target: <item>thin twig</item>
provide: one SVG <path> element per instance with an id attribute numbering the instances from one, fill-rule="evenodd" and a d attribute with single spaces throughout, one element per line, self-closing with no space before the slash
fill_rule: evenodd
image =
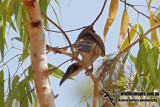
<path id="1" fill-rule="evenodd" d="M 68 33 L 74 31 L 80 30 L 87 27 L 88 26 L 83 26 L 83 27 L 71 30 L 65 31 L 63 32 Z M 58 33 L 63 33 L 60 31 L 56 31 L 45 29 L 47 31 Z"/>
<path id="2" fill-rule="evenodd" d="M 51 74 L 58 68 L 67 62 L 71 60 L 70 58 L 69 60 L 67 60 L 58 66 L 56 67 L 49 68 L 49 76 Z M 50 73 L 50 71 L 51 71 L 51 72 Z"/>
<path id="3" fill-rule="evenodd" d="M 0 66 L 0 69 L 3 65 L 4 66 L 13 59 L 19 56 L 19 55 L 23 55 L 22 54 L 18 54 L 16 55 L 10 59 Z"/>
<path id="4" fill-rule="evenodd" d="M 126 0 L 125 1 L 125 7 L 124 5 L 126 11 Z"/>
<path id="5" fill-rule="evenodd" d="M 67 46 L 63 47 L 59 47 L 61 48 L 57 47 L 52 47 L 53 49 L 57 49 L 61 50 L 62 49 L 66 49 L 70 47 L 71 46 Z M 73 46 L 75 44 L 70 45 Z M 45 45 L 48 46 L 50 45 Z"/>
<path id="6" fill-rule="evenodd" d="M 127 3 L 125 4 L 131 7 L 140 14 L 144 16 L 149 19 L 149 17 L 143 13 L 137 10 L 134 6 L 134 5 Z M 126 2 L 122 0 L 121 0 L 120 1 L 124 3 Z"/>
<path id="7" fill-rule="evenodd" d="M 141 5 L 135 5 L 133 6 L 143 7 L 147 7 L 149 6 Z M 150 8 L 154 8 L 155 9 L 160 10 L 159 8 L 152 6 L 150 6 Z"/>
<path id="8" fill-rule="evenodd" d="M 105 0 L 105 1 L 101 10 L 101 11 L 97 17 L 91 25 L 93 26 L 99 18 L 101 15 L 103 11 L 106 4 L 107 0 Z"/>
<path id="9" fill-rule="evenodd" d="M 41 11 L 41 14 L 45 17 L 53 24 L 61 31 L 67 40 L 70 46 L 72 53 L 72 55 L 74 55 L 73 46 L 72 48 L 71 43 L 68 37 L 64 31 L 54 22 L 47 16 Z"/>

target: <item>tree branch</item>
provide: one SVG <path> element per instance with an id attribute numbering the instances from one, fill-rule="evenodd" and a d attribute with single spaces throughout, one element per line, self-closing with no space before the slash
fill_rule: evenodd
<path id="1" fill-rule="evenodd" d="M 39 101 L 40 107 L 55 107 L 55 100 L 53 92 L 50 84 L 49 77 L 48 66 L 46 54 L 46 44 L 45 35 L 43 29 L 43 25 L 41 13 L 38 0 L 23 0 L 23 4 L 25 5 L 28 12 L 29 18 L 30 19 L 30 23 L 28 23 L 27 28 L 29 36 L 30 47 L 31 55 L 30 53 L 32 67 L 33 71 L 33 77 L 36 89 L 37 95 L 37 97 Z M 22 103 L 22 107 L 24 104 L 25 103 Z M 27 33 L 26 31 L 25 33 Z"/>
<path id="2" fill-rule="evenodd" d="M 73 56 L 74 54 L 73 48 L 69 39 L 65 32 L 54 22 L 47 16 L 41 11 L 41 14 L 45 17 L 53 24 L 61 31 L 67 40 L 71 49 Z"/>
<path id="3" fill-rule="evenodd" d="M 149 17 L 143 13 L 137 10 L 134 6 L 134 5 L 124 2 L 126 1 L 120 0 L 122 2 L 131 7 L 140 14 L 144 16 L 149 19 Z"/>
<path id="4" fill-rule="evenodd" d="M 101 15 L 103 11 L 106 4 L 107 0 L 105 0 L 105 1 L 101 10 L 101 11 L 97 17 L 91 25 L 93 26 L 99 18 Z"/>
<path id="5" fill-rule="evenodd" d="M 68 33 L 74 31 L 80 30 L 87 27 L 88 26 L 83 26 L 83 27 L 71 30 L 65 31 L 63 32 Z M 60 31 L 56 31 L 45 29 L 47 31 L 58 33 L 63 33 Z"/>

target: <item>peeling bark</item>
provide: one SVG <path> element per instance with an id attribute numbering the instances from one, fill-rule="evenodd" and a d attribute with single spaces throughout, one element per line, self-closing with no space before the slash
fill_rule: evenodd
<path id="1" fill-rule="evenodd" d="M 34 72 L 33 75 L 35 85 L 38 98 L 40 106 L 41 107 L 55 107 L 54 99 L 55 99 L 52 91 L 49 79 L 48 67 L 47 62 L 46 53 L 46 49 L 45 36 L 43 31 L 43 27 L 41 15 L 39 4 L 37 0 L 23 0 L 23 2 L 25 5 L 27 9 L 29 16 L 30 20 L 30 24 L 27 25 L 30 41 L 31 57 L 31 61 L 33 72 Z"/>

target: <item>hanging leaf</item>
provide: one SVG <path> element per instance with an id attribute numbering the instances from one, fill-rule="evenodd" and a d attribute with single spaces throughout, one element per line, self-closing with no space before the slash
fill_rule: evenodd
<path id="1" fill-rule="evenodd" d="M 22 19 L 22 6 L 20 5 L 18 10 L 17 13 L 16 21 L 19 32 L 21 31 Z M 21 34 L 21 36 L 22 36 L 22 35 Z"/>
<path id="2" fill-rule="evenodd" d="M 131 90 L 132 91 L 135 89 L 138 84 L 138 81 L 137 74 L 134 79 L 134 82 L 132 87 Z"/>
<path id="3" fill-rule="evenodd" d="M 129 33 L 129 37 L 126 38 L 120 49 L 121 50 L 128 46 L 129 44 L 130 43 L 128 42 L 132 40 L 136 33 L 137 28 L 137 24 L 135 24 L 132 28 Z M 130 39 L 131 40 L 129 40 L 129 39 Z"/>
<path id="4" fill-rule="evenodd" d="M 109 29 L 109 28 L 112 24 L 115 18 L 117 12 L 118 6 L 118 0 L 111 0 L 109 11 L 109 15 L 108 16 L 107 21 L 104 28 L 104 41 L 105 43 L 107 33 Z"/>
<path id="5" fill-rule="evenodd" d="M 120 32 L 118 45 L 118 49 L 119 49 L 125 37 L 129 24 L 129 16 L 126 10 L 125 11 L 124 9 L 121 23 Z"/>
<path id="6" fill-rule="evenodd" d="M 87 103 L 87 107 L 91 107 L 88 102 Z"/>
<path id="7" fill-rule="evenodd" d="M 4 42 L 3 31 L 3 27 L 1 27 L 0 30 L 0 36 L 1 34 L 0 39 L 0 47 L 1 57 L 3 61 L 4 55 Z"/>
<path id="8" fill-rule="evenodd" d="M 151 34 L 151 38 L 156 42 L 157 46 L 159 43 L 156 31 L 156 29 L 154 30 L 152 30 Z M 153 16 L 153 13 L 150 9 L 150 14 L 149 18 L 150 22 L 150 26 L 153 27 L 155 26 L 155 20 Z M 155 45 L 155 43 L 152 43 L 152 45 Z"/>
<path id="9" fill-rule="evenodd" d="M 59 27 L 61 27 L 60 22 L 58 18 L 58 16 L 55 10 L 51 4 L 52 10 L 53 10 L 57 20 Z"/>
<path id="10" fill-rule="evenodd" d="M 50 0 L 39 0 L 40 9 L 41 9 L 46 15 L 48 6 L 50 4 Z M 46 29 L 48 27 L 48 23 L 46 18 L 43 16 L 42 15 L 43 21 L 43 23 Z"/>
<path id="11" fill-rule="evenodd" d="M 138 23 L 139 35 L 140 36 L 144 35 L 143 34 L 143 29 L 141 25 L 139 24 Z"/>
<path id="12" fill-rule="evenodd" d="M 56 0 L 55 0 L 56 4 L 60 6 L 58 1 Z"/>
<path id="13" fill-rule="evenodd" d="M 61 79 L 61 77 L 63 77 L 65 73 L 63 71 L 58 68 L 52 72 L 52 70 L 50 72 L 51 74 L 49 75 L 53 76 L 59 79 Z M 50 69 L 51 67 L 55 67 L 55 66 L 49 63 L 48 63 L 48 66 Z M 68 78 L 72 80 L 75 80 L 73 78 Z M 51 72 L 52 72 L 52 73 Z"/>
<path id="14" fill-rule="evenodd" d="M 159 83 L 160 83 L 158 80 L 157 82 L 158 79 L 156 75 L 158 62 L 159 52 L 158 48 L 156 47 L 155 47 L 151 49 L 148 54 L 148 62 L 149 68 L 152 78 L 153 81 L 155 86 L 159 88 L 160 89 Z"/>
<path id="15" fill-rule="evenodd" d="M 4 104 L 4 81 L 5 83 L 4 78 L 4 74 L 3 70 L 1 71 L 0 72 L 0 104 L 2 107 L 6 106 Z"/>
<path id="16" fill-rule="evenodd" d="M 141 86 L 142 86 L 143 82 L 142 84 L 141 75 L 141 73 L 143 68 L 140 60 L 141 60 L 141 54 L 142 50 L 141 47 L 138 53 L 136 62 L 135 66 L 136 66 L 137 73 L 136 77 L 137 75 L 137 80 L 138 80 Z"/>
<path id="17" fill-rule="evenodd" d="M 149 0 L 149 7 L 151 5 L 152 1 L 153 0 Z"/>

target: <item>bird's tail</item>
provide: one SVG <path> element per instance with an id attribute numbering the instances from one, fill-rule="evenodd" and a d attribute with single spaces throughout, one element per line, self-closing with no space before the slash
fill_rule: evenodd
<path id="1" fill-rule="evenodd" d="M 62 83 L 69 78 L 70 78 L 76 75 L 81 71 L 83 70 L 82 66 L 80 65 L 76 62 L 77 63 L 74 63 L 68 67 L 67 71 L 66 72 L 62 78 L 60 82 L 60 87 Z"/>

